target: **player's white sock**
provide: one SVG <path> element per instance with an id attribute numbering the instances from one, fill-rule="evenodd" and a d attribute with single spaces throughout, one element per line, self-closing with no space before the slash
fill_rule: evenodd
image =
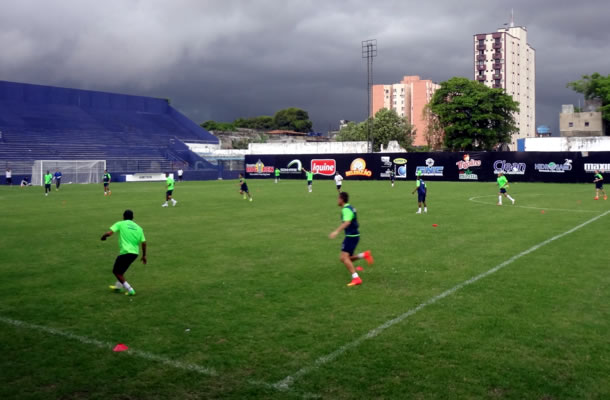
<path id="1" fill-rule="evenodd" d="M 421 207 L 418 208 L 418 213 L 421 213 L 422 209 L 421 211 Z"/>
<path id="2" fill-rule="evenodd" d="M 127 290 L 129 291 L 133 289 L 126 280 L 123 284 L 123 287 Z"/>
<path id="3" fill-rule="evenodd" d="M 353 280 L 354 279 L 359 277 L 358 273 L 353 273 L 352 276 Z"/>
<path id="4" fill-rule="evenodd" d="M 507 198 L 512 201 L 514 202 L 514 199 L 509 195 L 507 195 Z"/>
<path id="5" fill-rule="evenodd" d="M 502 197 L 501 194 L 498 198 L 498 204 L 500 204 L 501 206 L 502 202 Z"/>
<path id="6" fill-rule="evenodd" d="M 171 199 L 172 203 L 175 204 L 178 202 L 174 199 Z"/>
<path id="7" fill-rule="evenodd" d="M 424 213 L 427 213 L 427 207 L 424 207 Z"/>
<path id="8" fill-rule="evenodd" d="M 115 286 L 118 290 L 119 289 L 124 287 L 122 283 L 119 281 L 118 280 L 115 284 Z"/>
<path id="9" fill-rule="evenodd" d="M 360 259 L 363 259 L 364 257 L 364 253 L 360 253 L 358 255 L 357 253 L 357 257 Z"/>

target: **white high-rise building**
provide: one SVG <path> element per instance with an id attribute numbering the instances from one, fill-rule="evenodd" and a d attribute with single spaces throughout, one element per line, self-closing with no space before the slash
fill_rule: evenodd
<path id="1" fill-rule="evenodd" d="M 499 29 L 492 33 L 474 35 L 474 79 L 483 83 L 488 87 L 505 89 L 506 93 L 511 95 L 515 101 L 519 102 L 520 112 L 514 116 L 519 130 L 517 134 L 513 135 L 510 146 L 512 150 L 516 150 L 517 139 L 536 136 L 535 113 L 535 51 L 527 42 L 527 28 L 515 26 L 512 21 L 508 27 Z"/>

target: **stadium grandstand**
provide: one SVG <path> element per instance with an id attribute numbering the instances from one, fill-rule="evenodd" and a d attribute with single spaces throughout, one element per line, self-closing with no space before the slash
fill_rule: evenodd
<path id="1" fill-rule="evenodd" d="M 224 171 L 221 163 L 210 162 L 189 149 L 188 145 L 218 147 L 219 142 L 217 138 L 172 107 L 166 99 L 119 94 L 0 81 L 0 169 L 11 168 L 16 177 L 33 174 L 33 166 L 40 160 L 74 161 L 81 160 L 103 160 L 107 169 L 113 173 L 113 179 L 119 180 L 127 174 L 142 173 L 159 173 L 183 168 L 188 179 L 202 179 L 233 178 L 237 171 Z"/>

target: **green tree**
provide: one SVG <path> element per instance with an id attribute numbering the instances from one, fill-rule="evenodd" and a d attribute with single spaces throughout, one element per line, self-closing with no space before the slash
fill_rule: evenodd
<path id="1" fill-rule="evenodd" d="M 572 89 L 578 93 L 582 93 L 586 100 L 600 100 L 602 105 L 601 108 L 602 116 L 607 129 L 610 129 L 610 75 L 604 76 L 596 72 L 591 75 L 583 75 L 582 79 L 568 83 L 567 87 Z"/>
<path id="2" fill-rule="evenodd" d="M 208 120 L 201 124 L 200 126 L 209 131 L 211 131 L 218 132 L 216 131 L 225 132 L 230 132 L 235 131 L 236 126 L 232 123 L 222 122 L 217 122 L 212 120 Z"/>
<path id="3" fill-rule="evenodd" d="M 427 122 L 426 131 L 425 130 L 424 135 L 427 145 L 427 150 L 437 151 L 442 149 L 444 140 L 444 132 L 437 116 L 432 112 L 430 108 L 430 103 L 424 107 L 423 114 L 423 119 Z"/>
<path id="4" fill-rule="evenodd" d="M 519 103 L 514 101 L 503 89 L 495 89 L 489 88 L 483 84 L 466 78 L 455 77 L 441 83 L 440 87 L 435 93 L 430 103 L 430 109 L 436 116 L 445 134 L 444 143 L 446 147 L 452 150 L 491 150 L 500 143 L 509 143 L 513 134 L 518 131 L 513 114 L 519 111 Z"/>
<path id="5" fill-rule="evenodd" d="M 299 132 L 310 132 L 313 125 L 309 118 L 308 112 L 295 107 L 281 110 L 276 112 L 273 118 L 274 120 L 275 129 L 288 130 L 293 130 Z"/>
<path id="6" fill-rule="evenodd" d="M 387 146 L 390 141 L 394 140 L 398 142 L 401 147 L 408 149 L 412 149 L 413 133 L 413 129 L 406 118 L 398 116 L 394 110 L 390 110 L 383 108 L 376 113 L 374 118 L 370 119 L 371 127 L 371 134 L 373 141 L 373 151 L 380 151 L 381 145 Z M 346 127 L 342 128 L 336 139 L 338 141 L 368 141 L 368 121 L 364 121 L 359 123 L 349 122 Z"/>

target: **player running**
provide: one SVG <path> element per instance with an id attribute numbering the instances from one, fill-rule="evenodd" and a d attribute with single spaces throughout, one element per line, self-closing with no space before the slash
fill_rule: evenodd
<path id="1" fill-rule="evenodd" d="M 595 170 L 594 181 L 596 188 L 596 194 L 594 200 L 599 200 L 599 193 L 602 192 L 604 196 L 604 200 L 607 200 L 607 196 L 605 191 L 603 188 L 603 177 L 600 172 L 599 170 Z"/>
<path id="2" fill-rule="evenodd" d="M 277 168 L 276 167 L 274 171 L 275 179 L 275 183 L 277 184 L 280 180 L 280 170 Z"/>
<path id="3" fill-rule="evenodd" d="M 395 181 L 395 174 L 394 170 L 391 170 L 390 173 L 391 187 L 394 187 Z"/>
<path id="4" fill-rule="evenodd" d="M 343 229 L 345 232 L 345 238 L 342 244 L 340 256 L 340 260 L 346 267 L 351 274 L 352 278 L 351 282 L 346 285 L 350 287 L 360 285 L 362 282 L 352 262 L 359 259 L 366 259 L 368 264 L 373 264 L 374 261 L 370 250 L 354 255 L 355 250 L 360 238 L 359 227 L 357 219 L 357 211 L 348 203 L 349 199 L 349 195 L 345 192 L 340 192 L 338 198 L 338 206 L 342 207 L 341 216 L 341 225 L 335 230 L 329 234 L 329 238 L 334 239 Z M 356 268 L 362 270 L 361 266 Z"/>
<path id="5" fill-rule="evenodd" d="M 239 176 L 240 194 L 244 196 L 243 197 L 244 200 L 249 199 L 252 203 L 253 199 L 251 195 L 250 195 L 247 183 L 243 175 L 240 172 Z"/>
<path id="6" fill-rule="evenodd" d="M 47 170 L 45 175 L 44 176 L 45 192 L 45 196 L 48 196 L 48 192 L 49 194 L 51 191 L 51 184 L 53 179 L 53 175 L 51 174 L 49 170 Z"/>
<path id="7" fill-rule="evenodd" d="M 508 187 L 509 187 L 507 178 L 506 178 L 502 172 L 498 173 L 497 183 L 499 187 L 499 192 L 498 201 L 497 205 L 500 206 L 502 205 L 502 196 L 506 197 L 511 201 L 514 206 L 516 200 L 512 198 L 507 192 Z"/>
<path id="8" fill-rule="evenodd" d="M 340 194 L 341 192 L 343 178 L 337 171 L 334 178 L 336 185 L 337 190 Z"/>
<path id="9" fill-rule="evenodd" d="M 310 194 L 312 192 L 313 176 L 314 176 L 313 172 L 309 171 L 305 170 L 307 169 L 302 168 L 302 171 L 306 174 L 307 180 L 308 190 Z"/>
<path id="10" fill-rule="evenodd" d="M 170 174 L 166 172 L 165 176 L 166 176 L 167 191 L 166 192 L 166 200 L 164 204 L 162 204 L 162 207 L 168 207 L 168 201 L 172 201 L 172 206 L 175 206 L 178 202 L 174 199 L 172 197 L 173 192 L 175 183 L 174 179 L 170 176 Z"/>
<path id="11" fill-rule="evenodd" d="M 55 171 L 54 177 L 56 185 L 56 191 L 58 191 L 60 187 L 61 183 L 62 173 L 58 170 Z"/>
<path id="12" fill-rule="evenodd" d="M 426 197 L 427 193 L 427 186 L 425 182 L 421 177 L 421 174 L 417 174 L 416 186 L 412 192 L 413 195 L 417 190 L 418 194 L 418 210 L 416 214 L 422 214 L 422 203 L 424 207 L 424 213 L 427 213 Z"/>
<path id="13" fill-rule="evenodd" d="M 111 176 L 106 169 L 105 171 L 104 169 L 103 180 L 104 192 L 104 196 L 109 195 L 111 195 L 111 191 L 109 185 L 111 181 Z"/>
<path id="14" fill-rule="evenodd" d="M 137 258 L 139 254 L 139 247 L 142 246 L 142 255 L 141 260 L 143 264 L 147 264 L 146 253 L 146 240 L 142 228 L 133 221 L 133 212 L 130 210 L 125 210 L 122 221 L 117 222 L 111 226 L 109 231 L 103 234 L 100 240 L 104 241 L 115 233 L 119 231 L 119 245 L 120 253 L 114 262 L 113 273 L 116 277 L 117 281 L 114 286 L 109 286 L 110 289 L 118 293 L 124 292 L 125 295 L 134 296 L 136 292 L 125 279 L 124 275 L 129 267 Z"/>

